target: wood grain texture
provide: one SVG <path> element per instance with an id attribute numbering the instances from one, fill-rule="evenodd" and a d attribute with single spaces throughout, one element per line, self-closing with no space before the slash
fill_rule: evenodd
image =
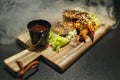
<path id="1" fill-rule="evenodd" d="M 15 72 L 18 72 L 20 69 L 16 62 L 18 60 L 24 57 L 25 56 L 30 54 L 30 51 L 26 49 L 22 51 L 4 60 L 4 62 L 9 68 Z"/>
<path id="2" fill-rule="evenodd" d="M 60 49 L 60 52 L 53 51 L 52 47 L 50 46 L 49 46 L 44 50 L 35 52 L 33 51 L 29 51 L 31 50 L 27 49 L 18 53 L 17 54 L 10 57 L 4 60 L 4 62 L 12 71 L 16 72 L 20 71 L 20 69 L 16 62 L 16 61 L 20 61 L 23 62 L 24 66 L 26 66 L 32 61 L 41 56 L 43 57 L 43 58 L 46 62 L 54 67 L 59 70 L 63 71 L 65 70 L 72 64 L 89 48 L 99 39 L 110 30 L 111 30 L 111 27 L 116 23 L 108 18 L 104 18 L 101 23 L 106 25 L 100 27 L 100 28 L 95 31 L 94 40 L 93 42 L 91 41 L 89 37 L 87 37 L 86 42 L 86 43 L 83 42 L 79 44 L 79 45 L 75 47 L 71 46 L 71 44 L 69 44 L 64 47 Z M 28 32 L 25 33 L 17 37 L 17 39 L 21 45 L 22 44 L 25 47 L 27 48 L 32 46 L 30 40 L 30 38 Z"/>

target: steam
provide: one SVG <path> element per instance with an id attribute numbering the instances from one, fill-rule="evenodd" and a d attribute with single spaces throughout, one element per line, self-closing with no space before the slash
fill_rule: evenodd
<path id="1" fill-rule="evenodd" d="M 26 27 L 28 22 L 32 21 L 30 20 L 42 19 L 47 20 L 51 22 L 57 21 L 62 19 L 62 13 L 64 9 L 81 9 L 87 11 L 95 12 L 103 15 L 110 16 L 112 19 L 113 17 L 112 10 L 110 13 L 112 14 L 110 15 L 108 14 L 109 12 L 111 10 L 113 9 L 112 0 L 0 0 L 0 33 L 0 44 L 9 44 L 15 41 L 15 39 L 19 34 L 23 33 L 28 30 L 27 29 Z M 108 8 L 109 4 L 111 9 L 110 10 Z"/>

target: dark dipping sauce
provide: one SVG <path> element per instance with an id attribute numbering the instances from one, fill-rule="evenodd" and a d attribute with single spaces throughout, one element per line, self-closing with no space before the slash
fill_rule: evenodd
<path id="1" fill-rule="evenodd" d="M 30 31 L 39 32 L 43 31 L 42 32 L 49 30 L 48 29 L 46 26 L 42 25 L 36 25 L 32 27 L 31 26 Z"/>

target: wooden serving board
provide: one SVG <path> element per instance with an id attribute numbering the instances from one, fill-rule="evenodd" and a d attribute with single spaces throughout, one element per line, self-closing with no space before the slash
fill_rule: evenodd
<path id="1" fill-rule="evenodd" d="M 102 23 L 102 24 L 106 24 L 105 25 L 100 27 L 100 28 L 95 31 L 94 39 L 93 43 L 88 36 L 87 40 L 86 38 L 86 43 L 83 42 L 78 45 L 79 46 L 74 47 L 69 44 L 68 43 L 65 47 L 61 48 L 59 52 L 53 51 L 52 47 L 48 46 L 45 50 L 34 52 L 36 51 L 31 51 L 28 49 L 26 49 L 8 58 L 4 60 L 4 62 L 8 68 L 10 68 L 13 72 L 17 72 L 21 70 L 20 69 L 17 63 L 15 62 L 17 61 L 21 61 L 23 63 L 24 67 L 26 66 L 32 61 L 41 56 L 42 56 L 42 57 L 48 64 L 52 66 L 58 70 L 63 71 L 66 69 L 78 59 L 86 50 L 90 47 L 99 39 L 106 33 L 108 32 L 115 23 L 115 22 L 108 18 L 102 18 L 104 19 Z M 27 31 L 26 33 L 22 34 L 17 37 L 18 42 L 23 46 L 27 48 L 31 47 L 31 44 L 29 34 Z"/>

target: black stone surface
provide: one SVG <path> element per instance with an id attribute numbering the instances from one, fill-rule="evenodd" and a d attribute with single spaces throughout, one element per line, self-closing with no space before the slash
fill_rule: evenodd
<path id="1" fill-rule="evenodd" d="M 44 63 L 41 59 L 38 71 L 32 75 L 31 76 L 27 76 L 29 75 L 33 72 L 35 71 L 33 70 L 28 71 L 24 77 L 25 80 L 120 80 L 120 25 L 116 25 L 118 26 L 116 28 L 112 30 L 108 33 L 102 38 L 93 46 L 82 56 L 72 65 L 65 71 L 62 73 L 59 72 L 55 70 L 51 67 Z M 8 70 L 7 71 L 3 62 L 4 59 L 13 55 L 23 50 L 25 48 L 23 48 L 15 41 L 11 42 L 13 43 L 5 44 L 0 43 L 0 80 L 17 80 Z M 117 8 L 119 9 L 118 4 L 116 9 L 117 15 L 118 17 L 119 15 L 119 10 L 117 10 Z M 5 27 L 0 27 L 0 30 L 2 30 L 4 33 L 4 28 Z M 1 18 L 0 21 L 0 26 L 1 26 L 2 22 Z M 9 42 L 9 37 L 8 40 L 5 40 Z M 14 6 L 14 3 L 10 3 L 13 4 Z M 0 38 L 2 38 L 1 35 Z M 3 42 L 2 40 L 1 42 Z"/>

